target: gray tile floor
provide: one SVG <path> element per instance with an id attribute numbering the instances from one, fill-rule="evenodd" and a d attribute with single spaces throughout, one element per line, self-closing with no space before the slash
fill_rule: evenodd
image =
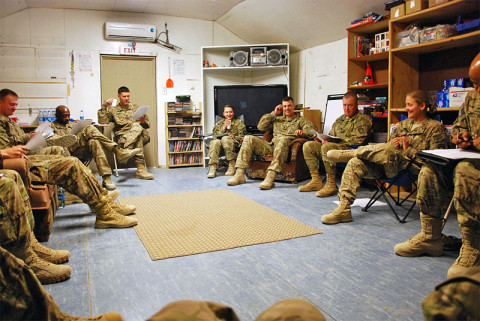
<path id="1" fill-rule="evenodd" d="M 315 197 L 314 193 L 299 193 L 297 187 L 306 183 L 295 184 L 276 183 L 276 188 L 269 191 L 259 191 L 257 180 L 247 180 L 246 184 L 233 187 L 226 186 L 227 177 L 222 175 L 214 179 L 206 179 L 207 169 L 198 167 L 177 169 L 152 169 L 156 179 L 149 181 L 135 179 L 135 169 L 120 170 L 120 177 L 113 178 L 122 196 L 132 196 L 225 188 L 323 231 L 323 234 L 290 240 L 164 260 L 152 261 L 133 229 L 94 229 L 95 216 L 85 204 L 74 204 L 58 210 L 48 247 L 60 249 L 68 249 L 71 253 L 70 265 L 74 268 L 71 277 L 67 282 L 45 286 L 65 313 L 78 316 L 96 315 L 110 311 L 118 311 L 128 320 L 144 320 L 168 303 L 177 300 L 186 299 L 215 301 L 232 306 L 242 321 L 254 320 L 258 314 L 279 300 L 294 297 L 310 301 L 322 311 L 328 320 L 423 320 L 420 304 L 433 287 L 446 278 L 447 271 L 459 253 L 447 252 L 441 257 L 402 258 L 393 253 L 394 245 L 411 237 L 420 230 L 418 211 L 411 214 L 406 224 L 397 223 L 387 206 L 373 207 L 367 214 L 358 207 L 353 207 L 353 223 L 330 226 L 321 224 L 321 216 L 335 208 L 336 196 L 323 199 Z M 454 215 L 449 220 L 444 231 L 448 234 L 461 236 Z M 358 197 L 368 197 L 372 192 L 362 187 Z"/>

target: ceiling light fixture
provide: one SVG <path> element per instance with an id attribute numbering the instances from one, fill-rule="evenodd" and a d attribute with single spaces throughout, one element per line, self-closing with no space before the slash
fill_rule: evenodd
<path id="1" fill-rule="evenodd" d="M 182 48 L 179 47 L 172 44 L 170 44 L 169 39 L 167 25 L 167 23 L 165 23 L 165 31 L 159 33 L 159 34 L 155 41 L 156 41 L 156 44 L 165 49 L 172 51 L 176 53 L 180 53 L 182 49 Z M 163 41 L 159 39 L 162 34 L 165 34 L 166 36 L 166 41 Z"/>

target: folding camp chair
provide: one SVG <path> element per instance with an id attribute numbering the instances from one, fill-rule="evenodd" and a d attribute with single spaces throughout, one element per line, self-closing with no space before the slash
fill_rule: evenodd
<path id="1" fill-rule="evenodd" d="M 401 223 L 406 223 L 405 219 L 409 216 L 416 204 L 416 197 L 413 201 L 409 198 L 417 192 L 417 181 L 418 175 L 411 173 L 410 168 L 415 160 L 411 160 L 405 169 L 401 170 L 397 175 L 391 178 L 383 178 L 375 179 L 375 185 L 377 189 L 373 196 L 370 199 L 366 206 L 361 209 L 365 212 L 382 196 L 394 214 L 397 220 Z M 403 204 L 408 201 L 412 203 L 404 217 L 401 220 L 390 200 L 392 200 L 396 206 L 403 207 Z M 406 197 L 401 197 L 400 186 L 414 186 Z M 390 190 L 393 186 L 397 187 L 397 191 L 392 193 Z"/>

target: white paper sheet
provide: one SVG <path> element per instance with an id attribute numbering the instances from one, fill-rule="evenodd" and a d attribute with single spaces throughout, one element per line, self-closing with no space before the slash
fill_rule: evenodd
<path id="1" fill-rule="evenodd" d="M 368 198 L 359 198 L 358 200 L 357 198 L 351 206 L 355 206 L 364 207 L 366 206 L 370 199 Z M 377 200 L 372 206 L 383 206 L 388 205 L 384 202 L 382 202 Z M 338 206 L 339 202 L 340 201 L 334 201 Z"/>
<path id="2" fill-rule="evenodd" d="M 90 119 L 86 120 L 80 120 L 77 122 L 72 126 L 72 129 L 69 134 L 76 135 L 83 129 L 91 125 L 92 124 L 92 120 Z"/>
<path id="3" fill-rule="evenodd" d="M 137 120 L 141 117 L 145 115 L 150 107 L 151 106 L 140 106 L 134 114 L 133 113 L 132 119 Z"/>
<path id="4" fill-rule="evenodd" d="M 478 152 L 471 151 L 460 149 L 438 149 L 434 150 L 424 150 L 421 152 L 434 155 L 450 159 L 480 159 L 480 153 Z"/>
<path id="5" fill-rule="evenodd" d="M 31 152 L 37 150 L 37 149 L 45 147 L 47 144 L 45 138 L 41 135 L 43 134 L 38 134 L 33 137 L 26 143 L 26 147 L 28 147 L 30 151 Z"/>
<path id="6" fill-rule="evenodd" d="M 46 129 L 50 127 L 50 122 L 48 121 L 44 121 L 46 122 L 42 122 L 34 131 L 35 132 L 45 132 Z"/>

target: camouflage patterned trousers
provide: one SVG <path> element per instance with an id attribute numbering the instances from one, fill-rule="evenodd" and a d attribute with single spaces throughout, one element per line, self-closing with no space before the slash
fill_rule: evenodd
<path id="1" fill-rule="evenodd" d="M 61 186 L 70 193 L 79 197 L 87 204 L 92 207 L 100 203 L 103 196 L 108 195 L 108 191 L 104 189 L 96 178 L 88 168 L 76 157 L 65 157 L 53 155 L 38 156 L 32 155 L 27 163 L 30 181 L 34 184 L 42 184 L 47 183 Z"/>
<path id="2" fill-rule="evenodd" d="M 65 148 L 60 146 L 50 146 L 48 147 L 40 148 L 33 152 L 29 152 L 29 155 L 57 155 L 66 156 L 64 157 L 70 156 L 70 155 L 69 151 Z"/>
<path id="3" fill-rule="evenodd" d="M 386 143 L 382 144 L 360 146 L 357 150 L 357 157 L 350 159 L 343 173 L 338 195 L 340 199 L 346 199 L 352 204 L 356 198 L 356 194 L 362 178 L 380 178 L 385 177 L 390 178 L 394 176 L 408 165 L 408 161 L 393 144 Z"/>
<path id="4" fill-rule="evenodd" d="M 220 154 L 221 148 L 223 148 L 227 161 L 234 160 L 236 159 L 237 155 L 235 152 L 235 148 L 237 144 L 234 139 L 228 136 L 224 136 L 220 139 L 215 139 L 210 142 L 209 147 L 209 151 L 208 155 L 210 159 L 209 161 L 209 165 L 217 165 L 219 161 Z"/>
<path id="5" fill-rule="evenodd" d="M 348 146 L 343 144 L 333 143 L 328 142 L 323 144 L 320 142 L 313 141 L 309 141 L 303 144 L 303 152 L 305 160 L 310 172 L 315 171 L 319 169 L 320 161 L 322 158 L 325 169 L 327 175 L 335 175 L 336 171 L 336 162 L 330 160 L 325 156 L 329 150 L 343 150 L 348 149 Z"/>
<path id="6" fill-rule="evenodd" d="M 271 155 L 273 154 L 273 159 L 268 169 L 277 172 L 281 172 L 283 164 L 285 163 L 288 157 L 289 149 L 293 140 L 286 138 L 278 138 L 275 140 L 275 144 L 269 143 L 260 138 L 255 136 L 247 135 L 245 137 L 239 152 L 236 163 L 236 168 L 247 168 L 253 153 L 260 156 Z"/>
<path id="7" fill-rule="evenodd" d="M 480 160 L 463 160 L 457 164 L 452 174 L 447 168 L 429 163 L 423 165 L 418 178 L 418 185 L 417 200 L 420 210 L 425 214 L 434 217 L 440 217 L 444 214 L 442 205 L 446 199 L 449 190 L 453 189 L 454 205 L 457 212 L 457 219 L 461 225 L 470 226 L 478 226 L 480 223 L 479 217 L 480 213 Z M 451 180 L 453 174 L 453 187 Z"/>
<path id="8" fill-rule="evenodd" d="M 29 245 L 30 233 L 32 230 L 33 216 L 28 195 L 19 174 L 12 170 L 0 170 L 1 175 L 0 180 L 0 245 L 10 251 L 15 251 L 23 249 L 27 243 Z"/>
<path id="9" fill-rule="evenodd" d="M 144 150 L 144 145 L 150 142 L 150 137 L 146 129 L 145 129 L 136 121 L 127 132 L 116 132 L 115 136 L 120 147 L 126 149 L 133 149 L 138 148 L 142 150 L 134 156 L 136 163 L 145 163 Z"/>
<path id="10" fill-rule="evenodd" d="M 32 270 L 21 260 L 17 258 L 0 246 L 0 259 L 2 263 L 0 270 L 0 291 L 1 295 L 0 306 L 1 316 L 2 320 L 60 320 L 60 309 L 48 292 L 46 292 Z"/>
<path id="11" fill-rule="evenodd" d="M 101 133 L 95 126 L 91 125 L 83 129 L 78 135 L 77 143 L 70 147 L 70 151 L 71 155 L 77 157 L 83 161 L 88 160 L 93 157 L 94 159 L 100 176 L 112 175 L 112 171 L 104 150 L 111 151 L 119 145 Z"/>

